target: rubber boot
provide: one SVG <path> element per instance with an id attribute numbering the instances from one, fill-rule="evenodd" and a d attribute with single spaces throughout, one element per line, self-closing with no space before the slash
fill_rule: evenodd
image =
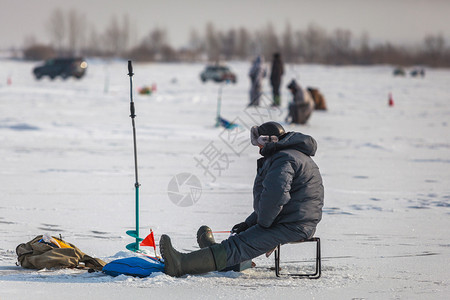
<path id="1" fill-rule="evenodd" d="M 278 95 L 274 95 L 273 100 L 272 106 L 276 107 L 280 106 L 281 102 L 281 97 Z"/>
<path id="2" fill-rule="evenodd" d="M 197 232 L 197 241 L 200 248 L 210 247 L 211 246 L 217 244 L 215 241 L 211 228 L 205 225 L 204 225 L 200 227 Z"/>
<path id="3" fill-rule="evenodd" d="M 170 237 L 166 235 L 162 235 L 160 241 L 160 250 L 161 254 L 164 259 L 165 268 L 165 273 L 171 276 L 180 277 L 186 274 L 191 274 L 191 275 L 207 273 L 207 272 L 224 269 L 226 266 L 226 250 L 224 246 L 218 244 L 189 253 L 181 253 L 174 249 L 171 243 Z"/>
<path id="4" fill-rule="evenodd" d="M 210 247 L 216 245 L 218 245 L 215 241 L 211 228 L 205 225 L 203 225 L 198 229 L 197 234 L 197 241 L 200 248 Z M 227 267 L 223 269 L 219 270 L 220 271 L 236 271 L 238 272 L 244 270 L 253 266 L 253 262 L 250 260 L 243 262 L 233 266 Z"/>

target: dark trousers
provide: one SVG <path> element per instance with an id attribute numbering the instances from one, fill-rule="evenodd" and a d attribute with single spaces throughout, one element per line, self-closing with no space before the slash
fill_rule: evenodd
<path id="1" fill-rule="evenodd" d="M 231 236 L 226 240 L 222 241 L 221 244 L 226 248 L 227 256 L 227 267 L 236 265 L 242 262 L 252 259 L 269 251 L 276 247 L 277 245 L 300 240 L 308 238 L 313 235 L 314 230 L 308 230 L 310 234 L 305 233 L 305 229 L 301 226 L 295 223 L 285 223 L 283 224 L 276 224 L 269 228 L 264 228 L 259 225 L 252 226 L 247 230 L 236 235 Z"/>
<path id="2" fill-rule="evenodd" d="M 279 106 L 281 104 L 280 89 L 280 84 L 272 84 L 273 101 L 273 105 L 275 106 Z"/>

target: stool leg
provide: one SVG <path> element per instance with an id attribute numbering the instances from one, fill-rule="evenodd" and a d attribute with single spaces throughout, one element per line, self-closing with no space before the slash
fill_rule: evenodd
<path id="1" fill-rule="evenodd" d="M 320 238 L 316 238 L 316 243 L 317 241 L 316 248 L 316 274 L 318 276 L 314 278 L 317 279 L 321 277 L 321 249 Z"/>
<path id="2" fill-rule="evenodd" d="M 316 268 L 315 273 L 311 274 L 306 274 L 303 276 L 306 276 L 311 279 L 317 279 L 321 277 L 321 251 L 320 238 L 313 238 L 308 241 L 315 241 L 316 243 Z"/>
<path id="3" fill-rule="evenodd" d="M 275 260 L 275 273 L 277 277 L 280 277 L 280 245 L 278 245 L 275 250 L 274 252 Z"/>

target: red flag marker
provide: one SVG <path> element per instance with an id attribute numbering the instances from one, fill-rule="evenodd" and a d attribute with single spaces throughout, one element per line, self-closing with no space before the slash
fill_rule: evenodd
<path id="1" fill-rule="evenodd" d="M 152 230 L 150 230 L 151 232 L 140 244 L 140 246 L 145 246 L 152 247 L 156 249 L 155 239 L 154 238 L 154 234 Z"/>
<path id="2" fill-rule="evenodd" d="M 392 107 L 393 105 L 394 107 L 394 101 L 391 93 L 389 93 L 388 105 Z"/>

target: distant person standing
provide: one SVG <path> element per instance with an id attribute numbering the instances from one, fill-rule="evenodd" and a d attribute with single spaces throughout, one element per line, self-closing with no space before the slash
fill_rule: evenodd
<path id="1" fill-rule="evenodd" d="M 249 73 L 249 76 L 251 80 L 250 99 L 249 106 L 258 106 L 262 92 L 262 80 L 266 77 L 267 71 L 264 62 L 264 58 L 259 55 L 254 61 Z"/>
<path id="2" fill-rule="evenodd" d="M 272 86 L 273 96 L 273 106 L 280 106 L 281 102 L 280 93 L 281 79 L 284 73 L 284 68 L 280 53 L 274 53 L 273 58 L 271 71 L 270 80 Z"/>

